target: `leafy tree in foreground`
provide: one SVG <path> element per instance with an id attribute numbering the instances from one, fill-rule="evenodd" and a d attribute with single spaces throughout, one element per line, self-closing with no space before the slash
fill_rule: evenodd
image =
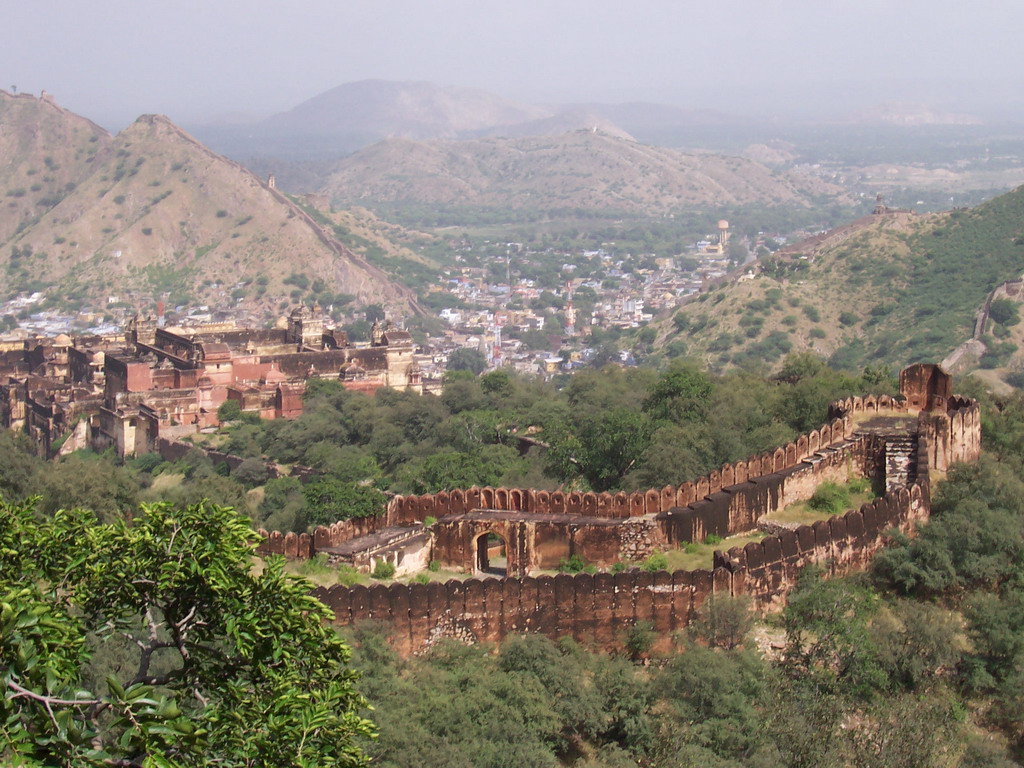
<path id="1" fill-rule="evenodd" d="M 229 508 L 203 503 L 180 509 L 164 503 L 143 507 L 133 523 L 100 524 L 91 512 L 62 510 L 40 523 L 31 504 L 20 506 L 0 502 L 0 763 L 17 765 L 185 767 L 190 766 L 359 766 L 366 762 L 355 741 L 370 734 L 372 725 L 357 715 L 364 701 L 353 689 L 354 673 L 348 668 L 349 650 L 322 622 L 328 611 L 310 595 L 307 583 L 283 574 L 280 560 L 271 560 L 259 575 L 251 568 L 255 537 L 245 518 Z"/>

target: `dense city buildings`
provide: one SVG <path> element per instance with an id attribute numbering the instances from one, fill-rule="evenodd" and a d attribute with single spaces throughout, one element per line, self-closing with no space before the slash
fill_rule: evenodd
<path id="1" fill-rule="evenodd" d="M 308 378 L 340 379 L 346 388 L 369 392 L 383 386 L 422 392 L 422 374 L 413 356 L 413 342 L 407 331 L 374 323 L 369 344 L 352 344 L 344 332 L 326 327 L 320 307 L 294 309 L 284 329 L 239 328 L 231 322 L 169 328 L 161 327 L 156 318 L 135 316 L 127 324 L 124 335 L 41 338 L 7 342 L 0 346 L 0 388 L 4 392 L 0 417 L 7 428 L 28 432 L 44 456 L 89 446 L 100 451 L 113 447 L 120 456 L 150 451 L 158 437 L 179 438 L 219 424 L 218 407 L 231 400 L 238 403 L 241 411 L 267 419 L 288 418 L 299 415 Z"/>

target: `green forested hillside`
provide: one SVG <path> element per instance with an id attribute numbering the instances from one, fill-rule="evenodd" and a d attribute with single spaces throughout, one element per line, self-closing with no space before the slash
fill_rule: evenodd
<path id="1" fill-rule="evenodd" d="M 401 661 L 388 650 L 381 635 L 368 626 L 352 634 L 363 691 L 374 706 L 381 739 L 367 748 L 381 766 L 574 766 L 578 768 L 624 768 L 628 766 L 747 768 L 947 767 L 952 768 L 1013 768 L 1024 755 L 1024 584 L 1024 484 L 1024 397 L 995 398 L 983 397 L 985 455 L 979 465 L 958 467 L 936 488 L 932 518 L 912 541 L 900 537 L 877 557 L 869 573 L 830 581 L 808 570 L 782 615 L 755 620 L 744 603 L 724 599 L 707 606 L 670 656 L 646 660 L 643 629 L 624 635 L 632 658 L 589 653 L 568 640 L 557 643 L 537 637 L 509 640 L 496 655 L 485 649 L 442 644 L 423 657 Z"/>
<path id="2" fill-rule="evenodd" d="M 300 764 L 360 765 L 351 736 L 376 764 L 386 766 L 649 768 L 889 767 L 1013 768 L 1024 754 L 1024 482 L 1024 396 L 991 397 L 967 383 L 968 392 L 982 398 L 984 456 L 978 465 L 955 468 L 934 490 L 933 517 L 912 541 L 898 536 L 866 574 L 830 581 L 808 570 L 782 614 L 756 618 L 742 601 L 711 601 L 666 657 L 651 656 L 651 630 L 643 625 L 623 631 L 627 655 L 610 656 L 537 637 L 509 640 L 499 649 L 441 644 L 422 657 L 399 661 L 378 628 L 364 626 L 351 633 L 358 690 L 374 709 L 353 695 L 346 650 L 311 625 L 304 584 L 284 579 L 276 562 L 250 571 L 253 536 L 245 520 L 225 509 L 187 505 L 195 497 L 226 494 L 256 515 L 255 464 L 229 478 L 193 457 L 161 472 L 148 456 L 118 467 L 109 457 L 76 456 L 45 465 L 0 433 L 0 611 L 0 682 L 0 763 L 22 752 L 47 764 L 101 765 L 106 755 L 158 765 L 201 765 L 213 753 L 224 766 Z M 300 452 L 319 433 L 316 450 L 332 468 L 364 472 L 368 464 L 330 450 L 351 448 L 346 435 L 383 430 L 375 443 L 415 464 L 451 451 L 443 436 L 496 426 L 484 414 L 552 413 L 562 421 L 566 446 L 582 451 L 588 432 L 610 408 L 617 423 L 690 424 L 711 451 L 748 450 L 750 439 L 778 439 L 772 431 L 801 429 L 837 391 L 869 382 L 849 379 L 794 357 L 781 380 L 764 381 L 745 373 L 716 378 L 685 367 L 642 381 L 616 370 L 584 377 L 564 396 L 507 381 L 459 379 L 451 397 L 476 407 L 451 415 L 451 401 L 384 393 L 384 400 L 350 399 L 330 388 L 311 394 L 312 419 L 277 427 L 283 451 Z M 134 683 L 136 646 L 107 638 L 112 626 L 143 643 L 165 641 L 144 636 L 150 601 L 206 622 L 182 648 L 199 655 L 190 662 L 174 649 Z M 79 696 L 117 706 L 108 719 L 72 715 Z M 271 643 L 267 623 L 280 619 L 305 645 Z M 224 685 L 222 669 L 240 654 L 245 662 Z M 42 496 L 34 509 L 7 502 L 36 492 Z M 375 721 L 380 738 L 369 740 L 360 714 Z M 509 410 L 503 412 L 486 398 L 503 390 Z M 137 511 L 138 498 L 175 502 Z M 643 385 L 641 407 L 622 411 L 627 394 L 634 402 Z M 44 698 L 59 712 L 56 725 L 47 715 Z M 81 505 L 100 514 L 57 511 Z M 229 439 L 259 440 L 243 429 Z M 265 597 L 275 610 L 251 608 Z M 183 695 L 195 684 L 203 699 Z M 198 599 L 202 613 L 186 612 Z"/>
<path id="3" fill-rule="evenodd" d="M 898 366 L 913 362 L 941 359 L 972 334 L 975 314 L 993 288 L 1024 273 L 1024 187 L 972 209 L 919 217 L 898 214 L 876 217 L 850 234 L 821 245 L 793 246 L 784 254 L 766 258 L 756 279 L 722 287 L 698 298 L 663 323 L 661 343 L 679 354 L 692 353 L 717 366 L 737 365 L 749 361 L 774 363 L 791 350 L 812 350 L 844 368 L 855 368 L 872 362 Z M 1006 357 L 1013 351 L 1004 346 L 996 351 Z"/>

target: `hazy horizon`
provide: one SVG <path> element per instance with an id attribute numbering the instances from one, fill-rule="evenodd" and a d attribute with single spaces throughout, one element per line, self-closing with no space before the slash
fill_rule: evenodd
<path id="1" fill-rule="evenodd" d="M 180 123 L 208 123 L 241 113 L 255 119 L 282 111 L 341 84 L 364 79 L 415 80 L 481 89 L 515 100 L 538 103 L 649 101 L 774 119 L 833 117 L 886 101 L 922 102 L 937 108 L 997 119 L 1024 116 L 1024 90 L 1020 73 L 1024 57 L 1016 37 L 1024 22 L 1024 4 L 992 0 L 966 5 L 922 0 L 831 2 L 826 7 L 790 0 L 769 4 L 639 2 L 628 8 L 619 3 L 557 0 L 490 7 L 470 0 L 448 0 L 427 4 L 389 0 L 279 4 L 267 1 L 205 3 L 189 0 L 168 5 L 148 0 L 109 0 L 100 7 L 48 0 L 7 9 L 8 28 L 16 31 L 0 52 L 5 87 L 36 94 L 46 89 L 63 105 L 115 130 L 144 113 L 163 113 Z"/>

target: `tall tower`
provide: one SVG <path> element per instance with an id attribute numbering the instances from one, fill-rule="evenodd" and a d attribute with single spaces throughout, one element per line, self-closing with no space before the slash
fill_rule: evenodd
<path id="1" fill-rule="evenodd" d="M 720 253 L 724 253 L 729 239 L 729 222 L 723 219 L 718 221 L 718 232 Z"/>
<path id="2" fill-rule="evenodd" d="M 155 335 L 157 324 L 150 316 L 143 316 L 139 314 L 135 314 L 128 321 L 125 327 L 125 339 L 128 344 L 135 345 L 140 344 L 151 345 L 155 344 Z"/>
<path id="3" fill-rule="evenodd" d="M 572 281 L 567 281 L 566 285 L 568 297 L 565 313 L 565 331 L 568 336 L 575 336 L 576 313 L 574 308 L 572 296 Z"/>
<path id="4" fill-rule="evenodd" d="M 289 317 L 288 330 L 288 341 L 295 344 L 320 349 L 323 345 L 323 334 L 324 320 L 319 305 L 316 304 L 311 313 L 303 306 L 296 308 Z"/>

